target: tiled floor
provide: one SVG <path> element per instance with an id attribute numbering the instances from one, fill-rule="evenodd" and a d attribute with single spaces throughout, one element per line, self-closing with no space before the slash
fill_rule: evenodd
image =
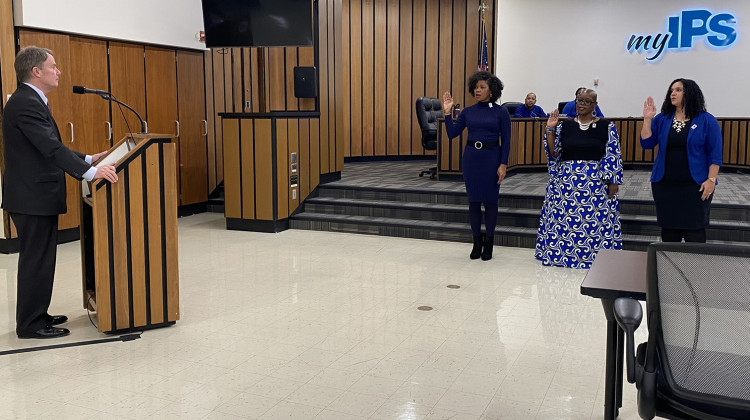
<path id="1" fill-rule="evenodd" d="M 348 419 L 602 419 L 605 323 L 600 302 L 578 294 L 585 271 L 542 267 L 529 249 L 497 248 L 491 262 L 469 261 L 467 244 L 323 232 L 290 230 L 275 235 L 225 230 L 222 215 L 209 213 L 179 219 L 180 286 L 182 319 L 173 327 L 147 331 L 137 340 L 0 356 L 0 418 L 155 419 L 181 418 Z M 56 340 L 18 340 L 14 333 L 16 255 L 0 255 L 0 313 L 0 350 L 101 339 L 82 308 L 79 243 L 60 245 L 52 313 L 69 315 L 71 336 Z M 637 419 L 634 387 L 626 384 L 621 419 Z M 424 304 L 435 308 L 427 313 L 416 309 Z"/>

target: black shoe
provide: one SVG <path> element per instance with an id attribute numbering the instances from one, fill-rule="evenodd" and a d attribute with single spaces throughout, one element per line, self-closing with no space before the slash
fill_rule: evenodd
<path id="1" fill-rule="evenodd" d="M 56 315 L 54 316 L 50 316 L 50 318 L 48 318 L 48 324 L 52 326 L 62 324 L 67 322 L 68 320 L 67 316 L 63 315 Z"/>
<path id="2" fill-rule="evenodd" d="M 22 339 L 31 338 L 36 338 L 41 339 L 52 338 L 56 338 L 66 336 L 70 334 L 69 330 L 65 328 L 58 328 L 49 326 L 41 329 L 34 332 L 26 333 L 19 333 L 17 337 Z"/>
<path id="3" fill-rule="evenodd" d="M 482 253 L 482 246 L 485 240 L 485 234 L 481 234 L 480 236 L 474 236 L 473 241 L 473 246 L 472 250 L 470 254 L 470 259 L 474 260 L 479 258 Z"/>
<path id="4" fill-rule="evenodd" d="M 484 243 L 483 250 L 481 254 L 481 259 L 484 261 L 490 260 L 492 257 L 493 248 L 494 242 L 494 238 L 492 237 L 486 237 Z"/>

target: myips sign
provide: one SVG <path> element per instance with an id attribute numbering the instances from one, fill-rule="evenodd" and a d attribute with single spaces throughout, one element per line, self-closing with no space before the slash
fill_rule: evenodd
<path id="1" fill-rule="evenodd" d="M 727 13 L 714 14 L 707 10 L 684 10 L 677 16 L 672 16 L 667 19 L 667 32 L 648 35 L 632 34 L 626 44 L 626 50 L 630 52 L 635 51 L 641 51 L 651 55 L 646 57 L 647 62 L 657 62 L 667 50 L 687 50 L 691 49 L 696 38 L 704 38 L 708 46 L 716 48 L 725 48 L 730 46 L 737 40 L 736 19 L 734 15 Z"/>

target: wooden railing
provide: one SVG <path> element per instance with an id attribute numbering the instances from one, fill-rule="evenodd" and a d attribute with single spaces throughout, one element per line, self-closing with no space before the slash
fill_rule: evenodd
<path id="1" fill-rule="evenodd" d="M 543 136 L 546 119 L 512 119 L 512 141 L 508 165 L 510 170 L 533 168 L 545 169 L 547 161 L 543 148 Z M 729 168 L 750 169 L 750 118 L 718 118 L 723 138 L 723 166 Z M 616 127 L 620 138 L 623 163 L 627 166 L 652 164 L 655 156 L 655 150 L 644 150 L 640 145 L 639 137 L 643 122 L 642 118 L 608 118 Z M 438 178 L 442 175 L 456 176 L 462 173 L 461 160 L 466 140 L 465 134 L 459 138 L 448 140 L 441 123 L 438 141 Z"/>

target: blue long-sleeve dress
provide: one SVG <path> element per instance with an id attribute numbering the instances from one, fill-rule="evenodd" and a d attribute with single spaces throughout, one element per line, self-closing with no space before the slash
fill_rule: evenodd
<path id="1" fill-rule="evenodd" d="M 506 108 L 490 102 L 480 102 L 465 108 L 454 122 L 451 116 L 446 116 L 445 123 L 446 133 L 450 139 L 460 135 L 464 128 L 468 129 L 467 145 L 464 151 L 462 163 L 462 170 L 469 202 L 497 202 L 499 190 L 497 170 L 501 164 L 507 164 L 510 148 L 510 141 L 511 125 L 510 116 Z M 480 150 L 475 147 L 475 142 L 481 142 L 483 146 Z"/>
<path id="2" fill-rule="evenodd" d="M 622 235 L 617 196 L 608 198 L 608 183 L 622 184 L 622 164 L 618 134 L 613 123 L 601 119 L 587 130 L 581 130 L 576 122 L 570 120 L 560 123 L 556 128 L 555 151 L 561 154 L 556 158 L 550 153 L 545 142 L 543 146 L 548 158 L 549 180 L 541 214 L 534 256 L 545 265 L 578 268 L 589 268 L 599 249 L 622 249 Z"/>

